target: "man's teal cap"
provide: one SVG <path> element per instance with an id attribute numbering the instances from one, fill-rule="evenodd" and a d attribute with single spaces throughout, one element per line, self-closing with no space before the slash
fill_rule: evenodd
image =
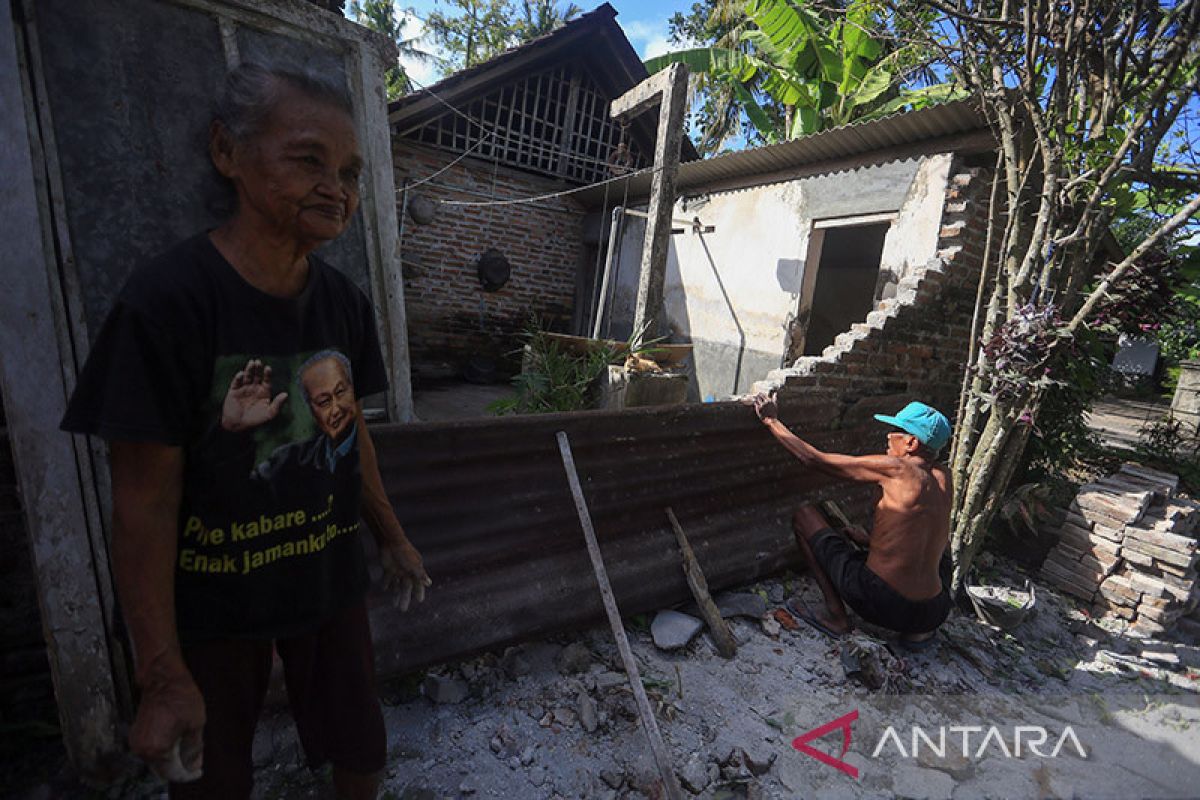
<path id="1" fill-rule="evenodd" d="M 951 427 L 947 418 L 940 412 L 928 405 L 915 401 L 908 404 L 895 416 L 876 414 L 874 419 L 896 427 L 915 436 L 925 445 L 934 451 L 939 451 L 949 441 L 951 434 Z"/>

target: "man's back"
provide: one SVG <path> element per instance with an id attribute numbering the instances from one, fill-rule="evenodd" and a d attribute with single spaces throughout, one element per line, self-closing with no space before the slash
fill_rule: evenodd
<path id="1" fill-rule="evenodd" d="M 911 600 L 922 600 L 934 597 L 942 590 L 938 566 L 948 540 L 951 497 L 951 480 L 948 471 L 940 465 L 896 459 L 902 466 L 897 475 L 880 481 L 884 493 L 876 507 L 867 566 L 901 595 Z"/>

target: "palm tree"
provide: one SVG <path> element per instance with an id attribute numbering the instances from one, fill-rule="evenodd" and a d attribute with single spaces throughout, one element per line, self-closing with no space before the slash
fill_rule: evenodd
<path id="1" fill-rule="evenodd" d="M 392 100 L 406 94 L 414 87 L 402 64 L 404 60 L 427 63 L 433 59 L 433 55 L 417 47 L 421 37 L 404 38 L 403 31 L 409 20 L 405 17 L 397 17 L 392 0 L 355 0 L 351 6 L 351 14 L 356 22 L 386 36 L 394 42 L 399 53 L 400 60 L 384 74 L 388 100 Z"/>
<path id="2" fill-rule="evenodd" d="M 521 42 L 525 42 L 551 32 L 584 12 L 582 8 L 572 2 L 568 2 L 565 8 L 560 9 L 557 0 L 521 0 L 521 18 L 514 24 L 514 31 Z"/>

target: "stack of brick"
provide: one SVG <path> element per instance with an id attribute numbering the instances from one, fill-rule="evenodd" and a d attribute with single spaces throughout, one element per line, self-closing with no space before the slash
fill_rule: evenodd
<path id="1" fill-rule="evenodd" d="M 1195 608 L 1200 589 L 1197 573 L 1198 542 L 1195 537 L 1200 530 L 1200 503 L 1177 495 L 1178 477 L 1127 463 L 1114 475 L 1081 487 L 1058 531 L 1058 541 L 1042 566 L 1042 578 L 1067 593 L 1096 604 L 1097 610 L 1130 621 L 1130 631 L 1145 635 L 1163 634 L 1183 615 Z"/>

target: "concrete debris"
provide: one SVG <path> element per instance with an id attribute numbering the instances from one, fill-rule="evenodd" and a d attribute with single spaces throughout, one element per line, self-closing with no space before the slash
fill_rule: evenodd
<path id="1" fill-rule="evenodd" d="M 580 723 L 584 730 L 590 733 L 596 731 L 598 727 L 597 707 L 594 700 L 586 692 L 580 692 L 578 699 L 577 713 Z"/>
<path id="2" fill-rule="evenodd" d="M 954 790 L 955 782 L 951 776 L 943 772 L 905 764 L 898 767 L 893 776 L 893 789 L 896 796 L 918 800 L 951 800 Z"/>
<path id="3" fill-rule="evenodd" d="M 697 754 L 693 754 L 678 773 L 681 785 L 688 791 L 699 795 L 709 784 L 707 765 Z"/>
<path id="4" fill-rule="evenodd" d="M 591 650 L 584 644 L 580 642 L 575 642 L 564 647 L 557 657 L 558 670 L 565 674 L 570 674 L 586 672 L 594 661 Z"/>
<path id="5" fill-rule="evenodd" d="M 459 704 L 469 696 L 470 688 L 466 682 L 459 679 L 430 674 L 426 676 L 422 686 L 426 696 L 436 703 L 443 704 Z"/>
<path id="6" fill-rule="evenodd" d="M 762 596 L 754 593 L 725 593 L 714 599 L 722 616 L 726 618 L 741 617 L 756 619 L 760 619 L 767 613 L 768 603 Z"/>
<path id="7" fill-rule="evenodd" d="M 946 717 L 936 707 L 936 698 L 948 697 L 968 715 L 949 724 L 993 724 L 1008 732 L 1016 725 L 1079 725 L 1083 716 L 1094 721 L 1102 700 L 1127 729 L 1113 698 L 1136 694 L 1136 712 L 1143 713 L 1142 685 L 1151 680 L 1156 692 L 1187 693 L 1179 702 L 1157 693 L 1155 717 L 1143 723 L 1164 739 L 1120 753 L 1127 763 L 1150 764 L 1160 751 L 1184 752 L 1191 746 L 1200 712 L 1188 705 L 1194 697 L 1200 647 L 1180 643 L 1127 638 L 1127 620 L 1089 616 L 1057 592 L 1038 586 L 1040 613 L 1025 621 L 1015 639 L 956 609 L 940 631 L 937 653 L 892 655 L 885 634 L 856 619 L 857 631 L 836 644 L 803 627 L 786 631 L 771 614 L 729 619 L 740 649 L 732 663 L 707 646 L 662 651 L 650 630 L 630 630 L 630 644 L 680 782 L 689 798 L 934 797 L 1051 796 L 1032 781 L 1028 762 L 964 759 L 950 746 L 941 758 L 922 747 L 921 756 L 902 757 L 891 748 L 872 758 L 881 719 L 869 710 L 933 702 L 923 719 L 894 718 L 908 749 L 908 723 L 918 722 L 933 738 Z M 433 683 L 467 684 L 471 698 L 456 705 L 394 697 L 384 686 L 384 712 L 392 753 L 381 796 L 401 797 L 408 788 L 434 797 L 637 800 L 663 796 L 659 775 L 647 751 L 632 695 L 605 627 L 524 645 L 438 669 Z M 315 796 L 287 714 L 268 711 L 259 732 L 256 798 Z M 863 711 L 844 761 L 861 771 L 855 781 L 791 746 L 796 737 L 856 707 Z M 1096 796 L 1095 762 L 1063 757 L 1046 777 L 1085 796 Z M 797 596 L 811 607 L 819 602 L 815 585 L 806 578 L 768 581 L 732 594 Z M 1186 773 L 1154 770 L 1160 795 L 1195 794 Z M 993 566 L 995 584 L 1022 585 L 1025 579 L 1002 557 Z M 853 653 L 866 687 L 846 678 L 842 653 Z M 1004 710 L 1008 698 L 1027 697 L 1036 715 Z M 812 743 L 824 752 L 838 754 L 839 736 L 835 731 Z M 1162 598 L 1140 596 L 1140 604 L 1176 602 L 1166 589 Z M 1141 796 L 1146 792 L 1113 786 L 1113 796 Z M 1131 578 L 1116 572 L 1111 589 L 1123 590 Z M 971 708 L 988 709 L 986 723 L 970 715 Z M 1063 708 L 1063 697 L 1078 698 L 1076 710 Z M 1200 610 L 1180 619 L 1200 625 Z"/>
<path id="8" fill-rule="evenodd" d="M 651 632 L 655 645 L 661 649 L 669 651 L 680 649 L 687 646 L 704 628 L 704 624 L 702 620 L 676 611 L 666 610 L 657 613 L 651 625 Z"/>

